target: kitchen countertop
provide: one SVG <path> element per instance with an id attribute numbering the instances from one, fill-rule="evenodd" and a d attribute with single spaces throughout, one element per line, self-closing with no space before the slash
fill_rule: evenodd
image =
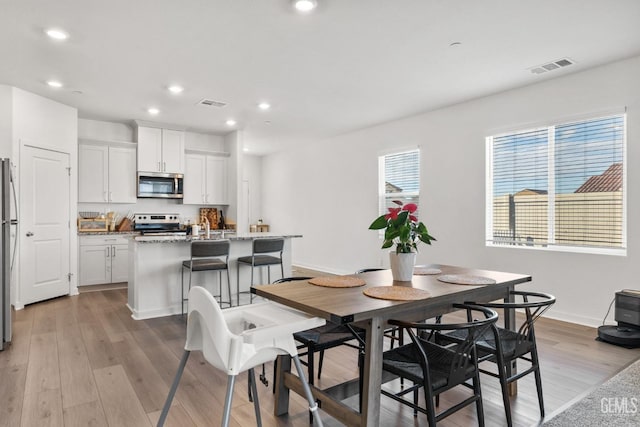
<path id="1" fill-rule="evenodd" d="M 134 231 L 80 231 L 77 233 L 79 236 L 98 235 L 116 235 L 125 236 L 130 235 L 134 236 L 136 235 L 140 235 L 140 232 Z"/>
<path id="2" fill-rule="evenodd" d="M 202 235 L 196 239 L 199 240 L 212 240 L 227 239 L 231 241 L 250 240 L 257 238 L 297 238 L 303 236 L 299 234 L 283 234 L 262 232 L 246 233 L 226 233 L 223 237 L 221 233 L 217 232 L 218 233 L 212 233 L 210 239 L 205 239 Z M 145 236 L 135 236 L 134 241 L 141 243 L 165 243 L 188 242 L 195 240 L 192 236 L 178 235 L 165 235 L 161 236 L 147 235 Z"/>

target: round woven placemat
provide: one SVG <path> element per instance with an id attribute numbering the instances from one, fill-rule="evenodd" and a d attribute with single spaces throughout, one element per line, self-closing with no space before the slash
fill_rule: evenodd
<path id="1" fill-rule="evenodd" d="M 470 275 L 462 274 L 451 274 L 447 275 L 442 275 L 437 278 L 439 281 L 448 283 L 464 285 L 485 285 L 494 284 L 497 282 L 495 280 L 490 278 L 479 276 Z"/>
<path id="2" fill-rule="evenodd" d="M 363 290 L 363 294 L 370 297 L 387 300 L 405 301 L 425 299 L 431 296 L 429 292 L 419 289 L 400 286 L 380 286 L 376 287 L 371 287 Z"/>
<path id="3" fill-rule="evenodd" d="M 313 278 L 308 281 L 309 283 L 317 286 L 339 288 L 344 288 L 357 287 L 365 285 L 366 283 L 363 279 L 350 276 L 323 276 Z"/>
<path id="4" fill-rule="evenodd" d="M 415 267 L 414 268 L 414 275 L 434 275 L 441 274 L 442 272 L 443 271 L 437 268 L 433 268 L 417 266 Z"/>

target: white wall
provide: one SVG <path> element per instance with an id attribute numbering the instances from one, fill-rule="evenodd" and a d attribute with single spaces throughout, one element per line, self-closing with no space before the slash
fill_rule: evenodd
<path id="1" fill-rule="evenodd" d="M 78 138 L 83 139 L 91 139 L 107 141 L 111 141 L 134 142 L 134 134 L 132 126 L 127 124 L 85 119 L 78 119 Z"/>
<path id="2" fill-rule="evenodd" d="M 12 98 L 12 89 L 10 86 L 0 85 L 0 158 L 10 158 L 12 154 L 12 123 L 13 119 Z"/>
<path id="3" fill-rule="evenodd" d="M 185 149 L 199 150 L 219 152 L 225 152 L 224 140 L 223 136 L 191 132 L 187 131 L 185 134 Z"/>
<path id="4" fill-rule="evenodd" d="M 158 213 L 179 213 L 184 221 L 188 220 L 194 222 L 199 220 L 199 206 L 193 205 L 183 205 L 181 201 L 175 200 L 151 199 L 138 199 L 135 204 L 80 203 L 78 205 L 78 211 L 89 211 L 106 212 L 113 211 L 120 214 L 149 212 Z M 78 119 L 78 138 L 102 141 L 121 141 L 130 142 L 134 141 L 134 130 L 132 125 L 127 124 L 85 119 Z M 224 152 L 224 140 L 222 136 L 198 133 L 186 131 L 185 136 L 185 149 Z"/>
<path id="5" fill-rule="evenodd" d="M 432 262 L 532 274 L 533 282 L 528 288 L 554 293 L 559 300 L 549 315 L 567 320 L 592 325 L 600 324 L 615 291 L 625 288 L 640 288 L 637 266 L 640 262 L 640 227 L 635 220 L 640 212 L 640 189 L 633 184 L 640 182 L 638 134 L 640 130 L 640 86 L 637 82 L 640 71 L 640 56 L 631 59 L 414 116 L 326 140 L 294 150 L 268 156 L 263 159 L 263 216 L 269 219 L 274 231 L 302 233 L 305 237 L 294 241 L 293 260 L 295 264 L 340 273 L 350 273 L 360 268 L 388 265 L 386 252 L 379 249 L 380 243 L 376 232 L 367 229 L 377 214 L 377 156 L 385 151 L 419 146 L 421 150 L 421 218 L 438 241 L 431 246 L 421 245 L 417 263 Z M 626 106 L 628 113 L 628 255 L 624 257 L 503 248 L 486 248 L 485 242 L 485 137 L 496 132 L 592 113 L 596 113 Z"/>
<path id="6" fill-rule="evenodd" d="M 90 139 L 106 141 L 115 141 L 134 142 L 135 135 L 134 130 L 132 125 L 128 124 L 86 119 L 78 119 L 78 138 L 83 139 Z M 185 149 L 219 152 L 224 152 L 224 138 L 223 136 L 185 131 Z"/>
<path id="7" fill-rule="evenodd" d="M 242 143 L 243 133 L 240 131 L 234 131 L 224 137 L 224 151 L 230 153 L 228 161 L 228 197 L 229 207 L 226 213 L 225 221 L 233 221 L 237 223 L 237 228 L 238 232 L 247 232 L 242 223 L 238 219 L 244 216 L 245 207 L 240 205 L 242 199 L 241 194 L 243 166 L 244 162 L 243 150 L 243 141 Z"/>
<path id="8" fill-rule="evenodd" d="M 20 195 L 20 155 L 21 149 L 25 144 L 45 149 L 68 153 L 70 165 L 72 165 L 70 183 L 70 213 L 75 212 L 77 204 L 77 169 L 72 166 L 77 164 L 77 148 L 78 122 L 76 109 L 37 95 L 15 88 L 11 88 L 12 115 L 12 152 L 11 157 L 16 166 L 14 178 L 16 182 L 17 191 Z M 76 225 L 72 224 L 70 236 L 70 273 L 77 272 L 77 240 Z M 16 289 L 12 289 L 12 302 L 18 308 L 22 307 L 20 295 L 20 278 L 17 277 Z M 77 294 L 77 275 L 72 275 L 70 293 Z M 20 272 L 20 256 L 16 260 L 15 271 Z M 20 253 L 20 242 L 18 241 L 18 253 Z M 23 220 L 20 216 L 19 223 Z"/>
<path id="9" fill-rule="evenodd" d="M 248 185 L 249 195 L 249 206 L 246 206 L 248 222 L 250 224 L 257 224 L 259 219 L 263 219 L 265 224 L 269 223 L 268 218 L 262 217 L 262 156 L 248 155 L 244 154 L 243 159 L 244 157 L 243 174 L 242 181 Z"/>

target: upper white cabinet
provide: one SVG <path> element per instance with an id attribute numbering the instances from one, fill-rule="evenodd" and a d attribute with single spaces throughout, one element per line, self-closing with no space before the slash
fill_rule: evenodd
<path id="1" fill-rule="evenodd" d="M 228 183 L 227 179 L 228 173 L 227 171 L 228 159 L 223 157 L 207 156 L 206 163 L 206 184 L 207 190 L 205 199 L 207 204 L 228 204 Z"/>
<path id="2" fill-rule="evenodd" d="M 79 166 L 78 181 L 78 202 L 91 203 L 136 203 L 136 149 L 134 144 L 128 143 L 112 143 L 80 142 L 78 160 Z"/>
<path id="3" fill-rule="evenodd" d="M 184 131 L 139 126 L 137 129 L 138 151 L 138 171 L 145 172 L 174 173 L 184 173 Z"/>
<path id="4" fill-rule="evenodd" d="M 206 194 L 206 156 L 199 154 L 191 154 L 189 153 L 185 155 L 185 169 L 189 172 L 185 175 L 183 185 L 183 204 L 195 204 L 199 205 L 206 204 L 205 198 Z"/>
<path id="5" fill-rule="evenodd" d="M 228 158 L 219 156 L 199 153 L 188 153 L 185 157 L 186 168 L 188 171 L 184 178 L 184 195 L 183 204 L 212 205 L 223 205 L 228 204 L 228 180 L 227 176 L 228 172 Z"/>

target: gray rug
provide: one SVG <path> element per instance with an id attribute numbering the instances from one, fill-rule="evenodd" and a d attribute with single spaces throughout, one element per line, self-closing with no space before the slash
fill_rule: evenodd
<path id="1" fill-rule="evenodd" d="M 618 426 L 640 426 L 640 360 L 638 360 L 606 382 L 589 393 L 584 397 L 543 424 L 547 427 L 585 427 Z"/>

